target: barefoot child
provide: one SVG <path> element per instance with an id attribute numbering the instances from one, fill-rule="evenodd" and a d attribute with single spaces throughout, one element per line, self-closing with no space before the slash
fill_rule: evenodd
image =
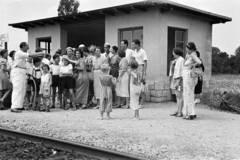
<path id="1" fill-rule="evenodd" d="M 48 112 L 50 111 L 51 99 L 51 91 L 52 77 L 49 71 L 50 69 L 48 65 L 43 65 L 42 67 L 43 73 L 41 77 L 41 81 L 40 90 L 39 94 L 41 95 L 43 103 L 43 111 L 47 111 Z"/>
<path id="2" fill-rule="evenodd" d="M 58 96 L 60 103 L 60 108 L 62 108 L 62 95 L 60 89 L 60 76 L 59 78 L 60 70 L 60 66 L 59 64 L 60 60 L 60 56 L 58 55 L 54 55 L 53 58 L 54 64 L 50 65 L 50 71 L 52 74 L 52 89 L 53 93 L 52 98 L 52 107 L 50 108 L 55 108 L 56 93 L 56 89 L 58 89 Z"/>
<path id="3" fill-rule="evenodd" d="M 112 112 L 112 86 L 116 84 L 116 78 L 108 74 L 109 70 L 109 68 L 107 64 L 102 64 L 101 67 L 101 69 L 103 73 L 104 74 L 100 76 L 100 86 L 101 84 L 100 93 L 100 107 L 101 119 L 103 119 L 103 115 L 106 110 L 107 113 L 107 118 L 110 119 L 110 112 Z"/>
<path id="4" fill-rule="evenodd" d="M 134 110 L 135 112 L 133 119 L 134 118 L 135 118 L 139 120 L 139 111 L 140 107 L 139 103 L 139 99 L 141 92 L 141 84 L 140 73 L 137 72 L 138 66 L 138 65 L 137 61 L 133 60 L 135 61 L 132 61 L 130 66 L 131 66 L 130 84 L 130 108 Z"/>

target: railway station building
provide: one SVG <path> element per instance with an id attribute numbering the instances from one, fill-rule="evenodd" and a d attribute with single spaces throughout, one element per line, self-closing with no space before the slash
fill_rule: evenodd
<path id="1" fill-rule="evenodd" d="M 120 46 L 121 40 L 126 39 L 130 42 L 129 48 L 131 48 L 131 41 L 134 39 L 139 39 L 144 50 L 146 51 L 148 58 L 147 83 L 148 89 L 145 99 L 152 102 L 163 102 L 171 99 L 169 84 L 169 75 L 170 62 L 172 59 L 172 49 L 175 47 L 181 47 L 184 51 L 186 43 L 191 41 L 195 43 L 203 61 L 205 67 L 204 80 L 204 91 L 207 91 L 209 87 L 209 79 L 211 75 L 212 51 L 212 25 L 231 21 L 232 19 L 228 17 L 204 11 L 167 0 L 145 0 L 140 2 L 88 11 L 70 15 L 36 20 L 11 24 L 9 26 L 26 30 L 28 33 L 28 42 L 30 47 L 30 51 L 33 52 L 37 46 L 43 48 L 49 53 L 54 54 L 58 48 L 64 49 L 69 46 L 76 48 L 81 44 L 88 46 L 92 44 L 103 46 L 106 41 L 112 45 Z"/>

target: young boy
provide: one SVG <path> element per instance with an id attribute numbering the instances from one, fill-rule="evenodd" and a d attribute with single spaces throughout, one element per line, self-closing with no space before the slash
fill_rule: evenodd
<path id="1" fill-rule="evenodd" d="M 62 95 L 60 89 L 60 77 L 59 79 L 60 67 L 59 63 L 60 61 L 60 56 L 56 54 L 56 55 L 53 56 L 53 58 L 54 64 L 50 65 L 50 71 L 52 75 L 52 89 L 53 93 L 52 100 L 52 107 L 50 108 L 55 108 L 56 93 L 56 89 L 58 89 L 58 95 L 60 103 L 60 108 L 62 108 Z"/>
<path id="2" fill-rule="evenodd" d="M 36 94 L 36 103 L 34 107 L 33 105 L 33 109 L 36 110 L 40 110 L 40 99 L 39 94 L 40 86 L 41 82 L 42 70 L 40 67 L 42 62 L 41 63 L 41 58 L 37 57 L 33 58 L 33 67 L 30 69 L 31 79 L 34 79 L 30 81 L 30 84 L 32 88 L 31 103 L 33 103 L 35 92 Z M 36 85 L 36 89 L 33 81 L 34 80 Z"/>

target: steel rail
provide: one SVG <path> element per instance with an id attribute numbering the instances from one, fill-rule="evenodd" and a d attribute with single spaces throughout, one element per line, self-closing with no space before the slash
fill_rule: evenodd
<path id="1" fill-rule="evenodd" d="M 17 137 L 21 139 L 33 142 L 41 142 L 47 145 L 48 145 L 61 149 L 69 151 L 73 151 L 73 150 L 77 153 L 87 156 L 100 159 L 103 160 L 148 160 L 148 158 L 141 157 L 125 153 L 123 153 L 106 149 L 105 149 L 98 147 L 91 146 L 79 143 L 72 142 L 64 140 L 49 137 L 36 134 L 33 134 L 25 132 L 8 129 L 0 127 L 0 134 L 11 137 Z"/>

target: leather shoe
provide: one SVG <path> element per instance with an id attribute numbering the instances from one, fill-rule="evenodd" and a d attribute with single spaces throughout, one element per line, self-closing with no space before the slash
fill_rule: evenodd
<path id="1" fill-rule="evenodd" d="M 10 111 L 14 113 L 22 113 L 22 111 L 15 109 L 11 109 Z"/>
<path id="2" fill-rule="evenodd" d="M 15 108 L 20 111 L 25 110 L 24 108 Z"/>

